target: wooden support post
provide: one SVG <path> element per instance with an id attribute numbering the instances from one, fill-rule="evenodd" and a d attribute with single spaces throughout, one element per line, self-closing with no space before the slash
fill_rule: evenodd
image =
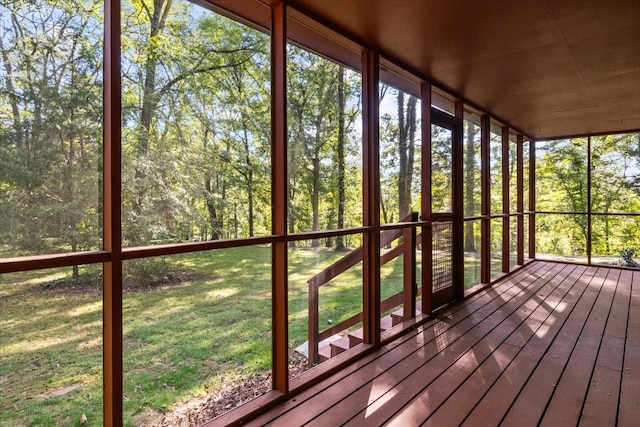
<path id="1" fill-rule="evenodd" d="M 462 106 L 462 102 L 456 102 L 456 108 L 457 120 L 453 121 L 452 146 L 452 201 L 453 223 L 452 246 L 453 274 L 452 278 L 455 292 L 455 298 L 459 301 L 464 300 L 464 212 L 464 205 L 463 189 L 464 175 L 463 170 L 464 160 L 463 127 L 462 114 L 463 110 Z"/>
<path id="2" fill-rule="evenodd" d="M 510 193 L 509 170 L 509 157 L 510 153 L 509 146 L 509 127 L 502 127 L 501 137 L 502 141 L 502 153 L 501 157 L 502 163 L 502 215 L 503 213 L 502 221 L 503 225 L 502 230 L 502 272 L 508 273 L 510 269 Z"/>
<path id="3" fill-rule="evenodd" d="M 109 255 L 109 261 L 103 264 L 103 422 L 108 427 L 122 426 L 123 421 L 123 387 L 122 270 L 121 221 L 121 76 L 120 0 L 105 1 L 104 79 L 103 136 L 103 241 L 104 249 Z"/>
<path id="4" fill-rule="evenodd" d="M 421 123 L 422 121 L 421 131 L 423 146 L 421 153 L 421 186 L 422 201 L 421 210 L 421 219 L 425 224 L 422 230 L 422 313 L 431 315 L 432 309 L 432 240 L 431 217 L 431 101 L 432 91 L 431 84 L 424 82 L 421 86 Z"/>
<path id="5" fill-rule="evenodd" d="M 529 258 L 535 259 L 536 255 L 536 242 L 535 238 L 536 230 L 536 217 L 535 213 L 536 205 L 535 180 L 536 154 L 535 141 L 530 141 L 529 156 L 529 213 L 529 249 L 528 247 L 529 254 Z"/>
<path id="6" fill-rule="evenodd" d="M 404 248 L 403 255 L 403 319 L 407 320 L 415 316 L 416 308 L 416 294 L 417 290 L 416 275 L 416 228 L 412 227 L 403 229 L 403 244 Z M 418 220 L 418 212 L 411 212 L 411 221 L 414 222 Z"/>
<path id="7" fill-rule="evenodd" d="M 523 215 L 524 207 L 524 172 L 523 149 L 524 143 L 522 135 L 517 135 L 517 151 L 516 155 L 517 171 L 517 265 L 524 265 L 524 213 Z"/>
<path id="8" fill-rule="evenodd" d="M 272 250 L 272 366 L 273 388 L 284 393 L 288 392 L 288 284 L 287 265 L 288 265 L 286 216 L 287 212 L 287 154 L 286 77 L 286 22 L 287 16 L 285 4 L 280 2 L 272 7 L 271 63 L 272 141 L 271 157 L 272 189 L 272 234 L 281 238 L 273 243 Z"/>
<path id="9" fill-rule="evenodd" d="M 490 117 L 484 114 L 481 118 L 481 217 L 481 283 L 489 283 L 491 276 L 491 256 L 490 211 L 490 137 Z"/>
<path id="10" fill-rule="evenodd" d="M 588 136 L 587 139 L 587 240 L 586 244 L 587 258 L 587 263 L 590 264 L 592 263 L 592 186 L 591 188 L 592 182 L 592 168 L 591 155 L 592 149 L 591 140 L 591 136 Z"/>
<path id="11" fill-rule="evenodd" d="M 318 286 L 314 280 L 308 280 L 308 296 L 309 300 L 308 305 L 308 364 L 315 364 L 320 362 L 319 357 L 319 311 L 318 290 Z"/>
<path id="12" fill-rule="evenodd" d="M 369 344 L 378 345 L 380 340 L 380 195 L 379 168 L 379 87 L 379 57 L 376 52 L 365 51 L 362 56 L 363 98 L 363 186 L 364 190 L 363 211 L 363 217 L 364 225 L 369 229 L 364 233 L 363 246 L 363 304 L 364 342 Z"/>

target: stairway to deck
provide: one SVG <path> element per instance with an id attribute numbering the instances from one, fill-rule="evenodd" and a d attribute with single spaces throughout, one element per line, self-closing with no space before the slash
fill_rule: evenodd
<path id="1" fill-rule="evenodd" d="M 320 362 L 323 362 L 342 353 L 363 342 L 363 327 L 350 332 L 336 340 L 332 341 L 328 340 L 325 344 L 321 343 L 320 344 L 318 351 L 320 358 Z M 383 332 L 390 329 L 403 321 L 403 309 L 399 307 L 399 309 L 389 314 L 382 317 L 380 325 Z M 416 301 L 416 315 L 421 312 L 421 301 Z"/>

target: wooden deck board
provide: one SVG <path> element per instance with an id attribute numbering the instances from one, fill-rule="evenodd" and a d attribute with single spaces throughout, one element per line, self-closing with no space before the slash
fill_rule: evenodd
<path id="1" fill-rule="evenodd" d="M 592 305 L 592 300 L 582 298 L 588 287 L 589 282 L 593 283 L 593 279 L 598 276 L 598 272 L 593 276 L 591 270 L 586 276 L 575 279 L 575 275 L 570 278 L 575 280 L 574 284 L 567 294 L 571 305 L 567 305 L 563 311 L 558 310 L 548 313 L 547 319 L 527 341 L 522 350 L 513 361 L 503 372 L 500 377 L 491 387 L 465 419 L 464 424 L 471 426 L 489 426 L 498 425 L 509 410 L 513 402 L 518 396 L 532 374 L 552 344 L 555 337 L 577 305 Z M 528 418 L 526 410 L 522 417 Z M 605 280 L 603 275 L 599 280 Z"/>
<path id="2" fill-rule="evenodd" d="M 540 295 L 547 296 L 554 293 L 560 285 L 568 283 L 566 280 L 562 280 L 562 275 L 556 275 L 539 288 L 529 287 L 530 292 L 523 295 L 524 300 L 513 299 L 509 301 L 515 309 L 506 317 L 507 312 L 502 308 L 498 314 L 503 321 L 495 326 L 491 324 L 492 330 L 480 337 L 473 347 L 459 358 L 435 381 L 427 387 L 407 405 L 403 406 L 395 416 L 390 420 L 391 424 L 401 426 L 418 424 L 442 405 L 457 388 L 461 384 L 473 373 L 480 363 L 492 358 L 495 351 L 510 335 L 514 330 L 520 326 L 531 313 L 531 303 L 536 304 L 534 297 Z M 419 411 L 414 411 L 413 408 L 419 408 Z"/>
<path id="3" fill-rule="evenodd" d="M 439 426 L 449 423 L 457 425 L 463 422 L 465 418 L 491 388 L 501 375 L 516 359 L 529 341 L 541 331 L 546 330 L 558 319 L 551 316 L 550 307 L 555 309 L 561 304 L 568 306 L 575 304 L 576 297 L 569 293 L 574 286 L 568 287 L 572 281 L 566 280 L 563 286 L 559 286 L 544 300 L 539 303 L 532 300 L 527 303 L 538 304 L 517 328 L 511 331 L 510 336 L 498 348 L 495 356 L 486 359 L 476 370 L 444 403 L 432 417 L 428 419 L 427 425 Z M 505 400 L 502 413 L 506 412 L 509 400 Z M 491 411 L 496 415 L 502 416 L 493 407 Z M 512 358 L 505 358 L 504 354 L 510 354 Z M 501 418 L 497 417 L 496 423 Z"/>
<path id="4" fill-rule="evenodd" d="M 346 424 L 356 426 L 366 426 L 371 425 L 371 419 L 378 420 L 385 420 L 391 417 L 402 408 L 405 399 L 410 399 L 418 393 L 425 386 L 435 380 L 461 357 L 488 334 L 495 330 L 496 326 L 505 318 L 505 313 L 513 312 L 534 292 L 552 279 L 551 269 L 547 274 L 526 288 L 515 286 L 504 292 L 501 298 L 495 299 L 490 303 L 481 308 L 471 317 L 460 323 L 445 335 L 444 345 L 436 340 L 430 348 L 425 348 L 426 353 L 434 355 L 408 371 L 402 366 L 394 366 L 390 371 L 395 382 L 391 382 L 382 387 L 373 383 L 371 391 L 361 390 L 368 395 L 367 406 Z M 330 420 L 339 422 L 343 420 L 335 415 L 332 408 L 318 419 L 319 423 Z M 352 413 L 350 409 L 353 395 L 339 404 L 340 408 L 345 407 Z M 399 394 L 404 395 L 403 400 L 395 398 Z M 421 378 L 420 382 L 413 381 L 415 377 Z"/>
<path id="5" fill-rule="evenodd" d="M 603 267 L 589 267 L 537 261 L 528 265 L 518 273 L 475 295 L 463 303 L 453 305 L 435 318 L 251 421 L 249 425 L 371 426 L 376 425 L 490 426 L 503 425 L 637 425 L 640 415 L 640 273 Z"/>
<path id="6" fill-rule="evenodd" d="M 621 384 L 619 409 L 618 420 L 620 426 L 632 425 L 636 425 L 640 419 L 640 306 L 640 272 L 634 271 L 633 275 L 627 327 L 627 335 L 624 352 L 624 363 L 623 374 Z"/>
<path id="7" fill-rule="evenodd" d="M 503 421 L 507 425 L 516 425 L 511 423 L 523 426 L 536 425 L 543 414 L 548 403 L 553 394 L 558 381 L 574 348 L 579 336 L 579 332 L 584 326 L 599 294 L 600 288 L 591 283 L 574 308 L 560 329 L 555 336 L 549 333 L 545 335 L 552 339 L 551 345 L 544 353 L 530 376 L 516 398 Z M 597 283 L 600 285 L 604 282 L 604 278 Z"/>
<path id="8" fill-rule="evenodd" d="M 618 285 L 601 344 L 597 357 L 596 365 L 591 377 L 591 382 L 581 416 L 581 422 L 586 425 L 611 426 L 616 425 L 624 358 L 624 342 L 626 334 L 632 278 L 632 271 L 623 271 L 620 276 Z"/>
<path id="9" fill-rule="evenodd" d="M 611 309 L 619 277 L 619 271 L 611 270 L 582 330 L 566 365 L 553 391 L 552 397 L 543 415 L 542 426 L 576 425 L 580 417 L 585 397 L 589 389 L 591 378 L 606 325 Z"/>
<path id="10" fill-rule="evenodd" d="M 368 386 L 366 382 L 377 381 L 376 386 L 383 383 L 390 374 L 386 371 L 415 352 L 414 357 L 420 357 L 419 350 L 425 351 L 425 345 L 443 345 L 448 340 L 452 339 L 452 335 L 445 336 L 453 326 L 472 328 L 476 322 L 471 317 L 497 300 L 502 292 L 517 291 L 516 285 L 534 281 L 537 274 L 548 273 L 558 266 L 532 266 L 529 271 L 533 274 L 523 274 L 501 283 L 490 292 L 479 294 L 450 313 L 429 323 L 412 334 L 405 335 L 402 339 L 382 348 L 378 358 L 370 357 L 371 363 L 357 362 L 358 369 L 344 370 L 339 374 L 297 396 L 284 404 L 282 410 L 285 406 L 289 410 L 283 411 L 279 417 L 274 417 L 270 413 L 255 420 L 256 426 L 273 422 L 278 425 L 299 424 L 310 420 L 326 411 L 327 407 L 331 405 L 351 408 L 350 404 L 362 404 L 356 400 L 358 396 L 353 394 Z M 321 402 L 314 398 L 322 392 Z M 411 359 L 407 359 L 408 363 L 416 363 Z M 327 386 L 332 386 L 330 390 L 324 391 Z M 341 375 L 348 372 L 349 376 Z M 389 353 L 387 349 L 394 349 Z"/>

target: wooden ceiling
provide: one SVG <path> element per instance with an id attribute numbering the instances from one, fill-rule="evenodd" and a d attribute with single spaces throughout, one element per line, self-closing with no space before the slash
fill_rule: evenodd
<path id="1" fill-rule="evenodd" d="M 455 95 L 469 101 L 532 138 L 541 139 L 562 136 L 640 130 L 640 0 L 331 0 L 291 0 L 290 4 L 366 46 L 379 49 L 382 55 L 426 78 Z"/>

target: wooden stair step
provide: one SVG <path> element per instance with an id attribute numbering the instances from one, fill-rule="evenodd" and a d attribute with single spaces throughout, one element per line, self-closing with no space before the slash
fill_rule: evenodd
<path id="1" fill-rule="evenodd" d="M 348 334 L 349 340 L 349 344 L 350 348 L 355 346 L 363 342 L 363 329 L 361 328 L 351 332 Z"/>
<path id="2" fill-rule="evenodd" d="M 320 362 L 324 362 L 332 357 L 330 345 L 326 345 L 319 348 L 318 351 Z"/>
<path id="3" fill-rule="evenodd" d="M 404 321 L 403 310 L 401 309 L 397 311 L 392 313 L 391 312 L 392 324 L 393 326 L 397 326 L 395 325 L 402 323 L 403 319 Z"/>
<path id="4" fill-rule="evenodd" d="M 350 348 L 349 339 L 348 335 L 330 343 L 331 353 L 331 357 L 334 357 Z"/>
<path id="5" fill-rule="evenodd" d="M 385 331 L 390 329 L 394 326 L 393 323 L 392 316 L 388 315 L 381 318 L 380 326 L 382 331 Z"/>
<path id="6" fill-rule="evenodd" d="M 323 362 L 363 342 L 363 328 L 358 329 L 350 332 L 345 336 L 326 345 L 319 348 L 320 361 Z M 403 311 L 400 309 L 380 319 L 380 323 L 381 331 L 385 331 L 390 329 L 403 321 Z M 420 313 L 420 307 L 418 301 L 416 312 Z"/>

